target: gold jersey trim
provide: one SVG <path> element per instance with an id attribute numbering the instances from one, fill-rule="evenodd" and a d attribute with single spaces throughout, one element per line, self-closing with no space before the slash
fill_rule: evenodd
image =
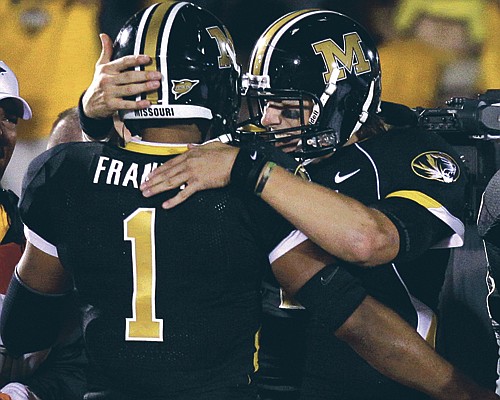
<path id="1" fill-rule="evenodd" d="M 429 196 L 428 196 L 423 193 L 418 191 L 406 190 L 398 191 L 388 194 L 385 198 L 398 197 L 404 198 L 412 200 L 428 209 L 431 208 L 439 208 L 443 207 L 439 202 Z"/>
<path id="2" fill-rule="evenodd" d="M 135 141 L 131 141 L 125 144 L 124 149 L 130 151 L 137 153 L 145 154 L 158 155 L 177 155 L 186 152 L 188 148 L 187 144 L 175 144 L 167 143 L 169 144 L 157 143 L 150 143 Z"/>
<path id="3" fill-rule="evenodd" d="M 0 242 L 1 242 L 7 233 L 8 229 L 9 231 L 10 223 L 9 218 L 7 213 L 2 205 L 0 205 Z"/>

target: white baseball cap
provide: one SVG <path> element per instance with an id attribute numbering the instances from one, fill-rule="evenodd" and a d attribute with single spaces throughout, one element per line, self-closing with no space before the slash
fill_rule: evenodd
<path id="1" fill-rule="evenodd" d="M 16 76 L 12 70 L 2 61 L 0 61 L 0 101 L 7 98 L 11 98 L 18 99 L 23 105 L 23 112 L 22 119 L 26 120 L 31 119 L 32 115 L 31 109 L 28 103 L 24 99 L 19 96 L 19 85 Z"/>

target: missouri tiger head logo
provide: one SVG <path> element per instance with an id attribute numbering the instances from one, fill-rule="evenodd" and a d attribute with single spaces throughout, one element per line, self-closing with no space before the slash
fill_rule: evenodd
<path id="1" fill-rule="evenodd" d="M 456 181 L 459 177 L 460 173 L 460 169 L 456 161 L 449 155 L 445 153 L 437 151 L 431 151 L 420 154 L 411 161 L 411 167 L 414 173 L 419 176 L 426 179 L 436 180 L 445 183 L 451 183 Z"/>
<path id="2" fill-rule="evenodd" d="M 182 96 L 190 92 L 199 82 L 199 80 L 194 80 L 184 79 L 182 80 L 172 80 L 172 86 L 171 90 L 174 95 L 176 100 Z"/>

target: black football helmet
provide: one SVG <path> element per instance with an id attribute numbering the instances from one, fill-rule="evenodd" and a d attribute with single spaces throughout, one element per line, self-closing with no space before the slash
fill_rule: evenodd
<path id="1" fill-rule="evenodd" d="M 229 32 L 219 19 L 206 10 L 188 2 L 165 1 L 161 3 L 157 3 L 137 13 L 126 22 L 115 40 L 112 59 L 116 59 L 126 55 L 148 54 L 152 60 L 151 65 L 136 67 L 145 70 L 159 70 L 162 74 L 161 85 L 156 91 L 141 94 L 138 98 L 151 100 L 151 106 L 145 110 L 123 111 L 119 114 L 128 128 L 135 134 L 140 127 L 166 119 L 173 120 L 195 119 L 207 139 L 213 135 L 232 131 L 238 115 L 239 105 L 239 88 L 240 68 L 237 63 L 233 42 Z"/>
<path id="2" fill-rule="evenodd" d="M 250 118 L 241 124 L 254 127 L 247 135 L 258 136 L 269 142 L 286 141 L 300 130 L 301 142 L 294 156 L 304 159 L 313 158 L 333 151 L 344 144 L 349 138 L 367 119 L 369 114 L 378 113 L 381 93 L 381 73 L 378 53 L 373 40 L 361 25 L 347 16 L 333 11 L 314 9 L 306 9 L 286 14 L 269 26 L 256 42 L 250 58 L 248 71 L 242 78 L 242 88 L 247 100 Z M 307 122 L 303 114 L 300 128 L 283 129 L 257 133 L 261 118 L 265 101 L 296 100 L 302 107 L 305 100 L 312 100 L 314 105 L 311 116 Z M 245 137 L 245 128 L 240 128 L 242 141 Z"/>

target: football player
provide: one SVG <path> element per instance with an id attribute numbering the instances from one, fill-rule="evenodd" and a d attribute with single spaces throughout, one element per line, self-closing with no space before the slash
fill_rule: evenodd
<path id="1" fill-rule="evenodd" d="M 192 147 L 190 151 L 155 170 L 141 188 L 147 197 L 187 183 L 186 189 L 164 203 L 164 208 L 171 209 L 198 190 L 226 185 L 246 187 L 260 196 L 311 239 L 337 258 L 338 262 L 361 280 L 368 292 L 402 316 L 433 347 L 437 324 L 437 300 L 442 283 L 450 249 L 463 243 L 463 225 L 460 219 L 464 195 L 464 179 L 458 157 L 451 147 L 438 136 L 421 132 L 413 127 L 387 129 L 380 115 L 380 66 L 376 48 L 369 34 L 355 21 L 334 11 L 302 10 L 286 15 L 271 25 L 258 40 L 251 55 L 249 70 L 243 81 L 250 104 L 261 106 L 255 113 L 250 107 L 251 122 L 262 128 L 240 136 L 243 143 L 250 136 L 273 143 L 308 163 L 308 171 L 314 184 L 299 179 L 278 166 L 273 159 L 256 145 L 239 148 L 216 143 Z M 317 305 L 323 291 L 322 283 L 332 280 L 335 276 L 323 276 L 321 280 L 311 279 L 295 296 L 313 315 L 306 338 L 307 348 L 300 398 L 379 399 L 420 399 L 426 396 L 410 390 L 381 375 L 324 326 L 333 313 L 331 308 Z M 462 386 L 462 381 L 451 379 L 446 384 L 430 381 L 406 383 L 436 398 L 495 398 L 494 393 Z M 275 329 L 269 329 L 270 342 L 287 345 L 300 336 L 295 333 L 290 342 L 286 340 L 293 325 L 290 313 L 280 319 L 280 311 L 274 310 Z M 295 352 L 280 348 L 269 368 L 270 383 L 283 373 L 295 380 L 299 374 L 292 375 L 290 366 L 302 365 L 287 359 L 283 362 L 280 356 L 290 357 Z M 273 269 L 281 284 L 286 281 L 286 266 L 274 263 Z M 416 371 L 409 361 L 401 374 L 409 379 Z M 279 299 L 269 303 L 286 307 Z M 435 363 L 443 362 L 434 354 Z"/>
<path id="2" fill-rule="evenodd" d="M 30 164 L 19 206 L 28 241 L 25 252 L 11 281 L 2 312 L 1 335 L 7 350 L 16 355 L 49 347 L 60 332 L 62 311 L 75 287 L 82 311 L 83 334 L 89 359 L 87 399 L 257 399 L 253 383 L 255 338 L 260 322 L 260 285 L 262 272 L 268 265 L 267 254 L 291 230 L 287 223 L 276 221 L 277 214 L 257 199 L 233 188 L 204 192 L 172 212 L 161 209 L 161 204 L 178 190 L 149 199 L 142 196 L 139 186 L 151 170 L 186 150 L 186 144 L 210 139 L 213 134 L 232 129 L 239 102 L 237 87 L 239 72 L 231 39 L 224 25 L 207 11 L 187 2 L 165 2 L 152 5 L 132 17 L 123 28 L 114 46 L 114 59 L 144 51 L 150 55 L 152 63 L 145 68 L 162 72 L 162 83 L 156 90 L 143 94 L 152 105 L 141 112 L 123 112 L 122 119 L 136 137 L 121 147 L 110 143 L 84 142 L 65 143 L 52 148 L 38 157 Z"/>

